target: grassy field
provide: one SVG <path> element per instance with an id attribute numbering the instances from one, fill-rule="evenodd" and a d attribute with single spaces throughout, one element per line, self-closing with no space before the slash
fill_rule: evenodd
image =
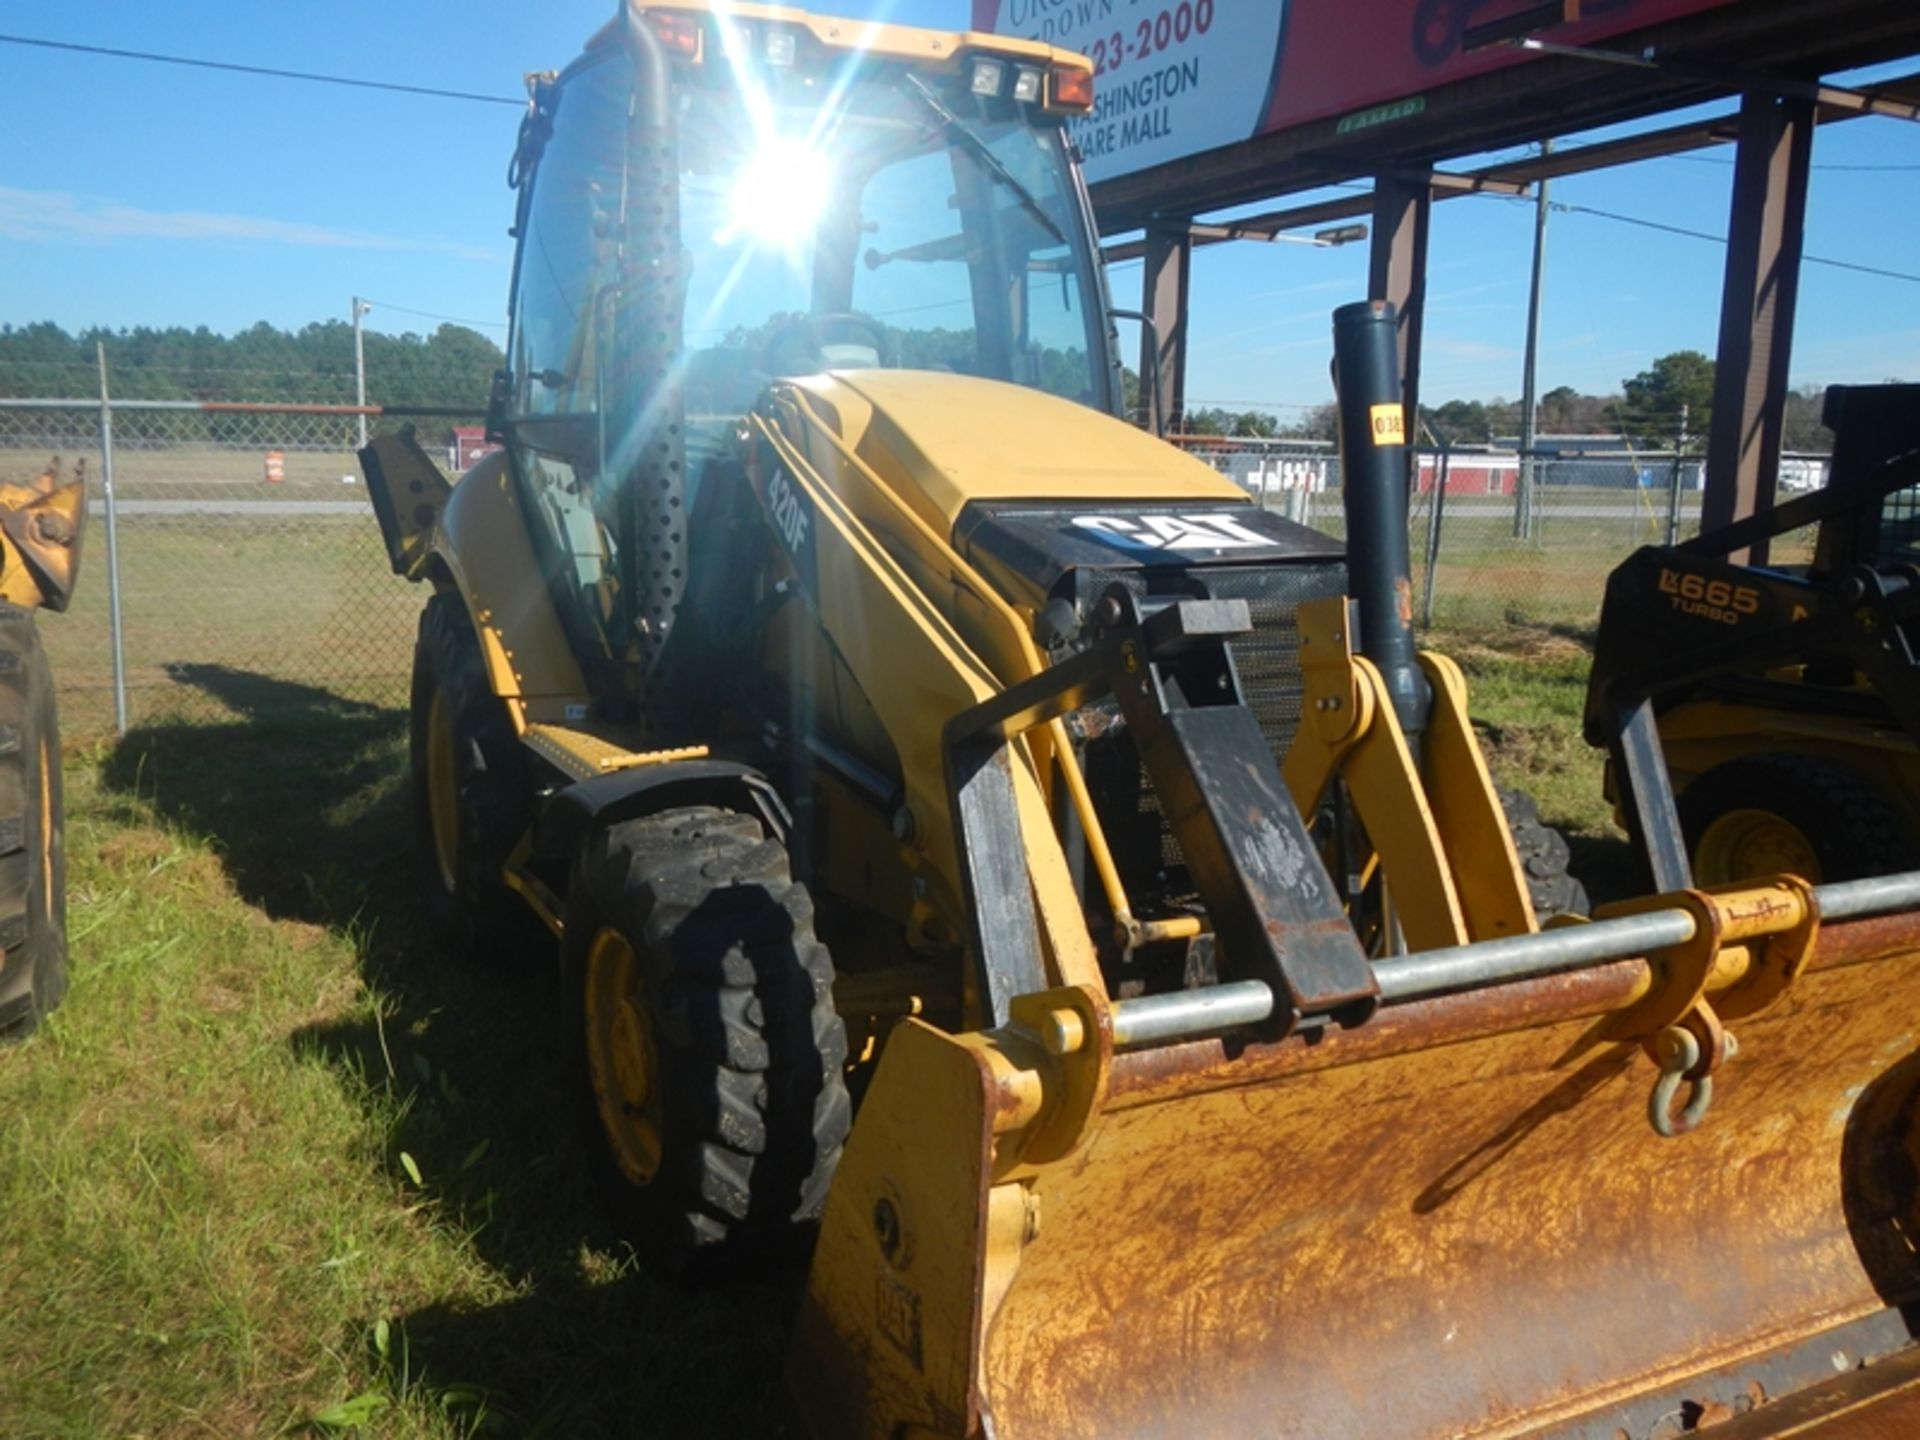
<path id="1" fill-rule="evenodd" d="M 44 1032 L 0 1060 L 0 1436 L 235 1436 L 345 1433 L 358 1420 L 380 1436 L 765 1434 L 793 1279 L 707 1297 L 676 1294 L 641 1274 L 599 1221 L 573 1140 L 545 956 L 506 972 L 479 974 L 431 958 L 416 927 L 408 880 L 402 714 L 283 687 L 254 693 L 278 718 L 258 723 L 156 728 L 71 756 L 69 845 L 74 990 Z"/>
<path id="2" fill-rule="evenodd" d="M 798 1277 L 706 1295 L 676 1292 L 644 1275 L 599 1219 L 571 1127 L 551 967 L 541 955 L 505 972 L 479 973 L 434 958 L 414 917 L 408 859 L 403 712 L 232 670 L 206 682 L 235 719 L 219 724 L 164 723 L 79 748 L 68 763 L 74 991 L 43 1033 L 0 1059 L 0 1436 L 23 1437 L 366 1435 L 727 1436 L 774 1433 L 776 1379 Z M 1597 760 L 1573 738 L 1586 664 L 1576 641 L 1546 632 L 1455 635 L 1501 779 L 1535 788 L 1549 817 L 1570 825 L 1590 876 L 1620 864 L 1597 793 Z"/>

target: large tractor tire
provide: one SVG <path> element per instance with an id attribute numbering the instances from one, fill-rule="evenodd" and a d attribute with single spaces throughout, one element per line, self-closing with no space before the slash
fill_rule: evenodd
<path id="1" fill-rule="evenodd" d="M 54 688 L 31 612 L 0 602 L 0 950 L 0 1043 L 24 1038 L 59 1002 L 67 989 L 67 960 L 61 756 Z"/>
<path id="2" fill-rule="evenodd" d="M 1910 824 L 1894 805 L 1857 773 L 1832 760 L 1784 752 L 1749 756 L 1723 763 L 1696 779 L 1678 798 L 1678 808 L 1696 882 L 1705 886 L 1789 872 L 1815 883 L 1852 880 L 1920 868 L 1920 846 Z"/>
<path id="3" fill-rule="evenodd" d="M 752 817 L 710 807 L 692 807 L 612 825 L 591 840 L 570 888 L 563 966 L 573 1004 L 587 1139 L 600 1186 L 616 1223 L 666 1273 L 690 1277 L 734 1271 L 793 1252 L 817 1222 L 850 1125 L 845 1031 L 833 1004 L 832 961 L 814 934 L 812 904 L 805 887 L 791 880 L 786 852 Z"/>
<path id="4" fill-rule="evenodd" d="M 435 940 L 454 957 L 500 958 L 538 936 L 530 912 L 502 879 L 502 867 L 528 826 L 531 806 L 527 760 L 505 706 L 488 684 L 478 640 L 461 596 L 451 591 L 433 594 L 421 617 L 412 678 L 410 748 L 414 815 L 424 906 Z"/>
<path id="5" fill-rule="evenodd" d="M 1498 793 L 1538 922 L 1542 923 L 1562 915 L 1586 915 L 1590 902 L 1584 886 L 1570 871 L 1571 851 L 1562 832 L 1541 820 L 1536 803 L 1527 792 L 1515 789 L 1500 789 Z"/>

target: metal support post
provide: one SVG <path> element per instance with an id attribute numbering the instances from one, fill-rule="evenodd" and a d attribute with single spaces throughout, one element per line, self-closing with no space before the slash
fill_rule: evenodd
<path id="1" fill-rule="evenodd" d="M 1670 547 L 1678 542 L 1682 493 L 1682 480 L 1683 466 L 1688 440 L 1689 407 L 1684 401 L 1681 406 L 1680 423 L 1669 481 L 1667 522 L 1665 544 Z"/>
<path id="2" fill-rule="evenodd" d="M 1373 222 L 1368 299 L 1392 302 L 1397 313 L 1401 400 L 1406 415 L 1419 414 L 1419 378 L 1432 192 L 1428 179 L 1383 175 L 1375 177 Z"/>
<path id="3" fill-rule="evenodd" d="M 1142 305 L 1149 322 L 1142 325 L 1142 383 L 1152 385 L 1149 400 L 1150 429 L 1162 435 L 1183 427 L 1192 243 L 1187 220 L 1152 226 L 1147 233 Z"/>
<path id="4" fill-rule="evenodd" d="M 1537 366 L 1549 205 L 1549 181 L 1543 178 L 1537 183 L 1533 257 L 1523 364 L 1523 390 L 1519 441 L 1520 451 L 1513 533 L 1516 539 L 1532 539 L 1534 532 L 1535 449 L 1537 433 Z M 1542 159 L 1552 154 L 1552 140 L 1541 141 Z"/>
<path id="5" fill-rule="evenodd" d="M 118 549 L 111 406 L 107 364 L 103 342 L 96 341 L 96 352 L 100 405 L 100 437 L 102 456 L 102 477 L 109 611 L 111 660 L 116 732 L 124 736 L 128 729 L 128 719 L 122 602 Z"/>
<path id="6" fill-rule="evenodd" d="M 1815 111 L 1813 101 L 1749 94 L 1743 100 L 1736 157 L 1702 525 L 1708 531 L 1771 509 L 1781 447 L 1782 426 L 1799 277 Z M 1763 538 L 1746 554 L 1732 557 L 1736 563 L 1765 563 L 1766 543 Z"/>
<path id="7" fill-rule="evenodd" d="M 352 300 L 352 312 L 355 352 L 356 382 L 356 404 L 364 409 L 367 405 L 366 382 L 362 319 L 373 307 L 356 295 Z M 367 418 L 364 413 L 357 417 L 358 449 L 365 449 L 368 444 Z"/>
<path id="8" fill-rule="evenodd" d="M 1443 517 L 1450 474 L 1451 442 L 1442 434 L 1439 438 L 1442 447 L 1438 458 L 1426 547 L 1422 602 L 1422 629 L 1432 629 L 1437 568 L 1441 550 Z"/>

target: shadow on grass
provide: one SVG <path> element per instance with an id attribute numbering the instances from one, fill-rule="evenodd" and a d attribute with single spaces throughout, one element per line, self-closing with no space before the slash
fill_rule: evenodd
<path id="1" fill-rule="evenodd" d="M 696 1295 L 665 1285 L 640 1271 L 597 1207 L 576 1129 L 553 956 L 537 944 L 524 963 L 475 968 L 438 955 L 418 917 L 406 771 L 406 712 L 219 665 L 176 666 L 173 678 L 208 691 L 246 718 L 223 726 L 165 722 L 130 732 L 108 754 L 102 777 L 132 817 L 144 809 L 213 843 L 239 896 L 273 919 L 318 925 L 354 941 L 363 978 L 382 999 L 382 1018 L 329 1020 L 293 1034 L 294 1048 L 322 1056 L 366 1102 L 390 1180 L 406 1184 L 403 1152 L 417 1165 L 448 1243 L 465 1244 L 518 1293 L 509 1302 L 471 1310 L 433 1303 L 401 1318 L 413 1369 L 432 1383 L 482 1386 L 509 1433 L 579 1436 L 770 1434 L 786 1325 L 798 1295 L 795 1277 Z"/>

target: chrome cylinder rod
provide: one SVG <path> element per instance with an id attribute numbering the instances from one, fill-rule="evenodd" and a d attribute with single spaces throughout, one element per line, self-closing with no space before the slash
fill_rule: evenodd
<path id="1" fill-rule="evenodd" d="M 1628 960 L 1691 940 L 1695 925 L 1688 912 L 1675 908 L 1378 961 L 1374 966 L 1383 1004 L 1394 1004 Z M 1271 989 L 1262 981 L 1238 981 L 1197 989 L 1115 1002 L 1112 1009 L 1115 1048 L 1127 1049 L 1216 1035 L 1265 1021 L 1275 1008 Z M 1823 921 L 1843 921 L 1920 908 L 1920 871 L 1900 875 L 1818 886 L 1814 893 Z"/>

